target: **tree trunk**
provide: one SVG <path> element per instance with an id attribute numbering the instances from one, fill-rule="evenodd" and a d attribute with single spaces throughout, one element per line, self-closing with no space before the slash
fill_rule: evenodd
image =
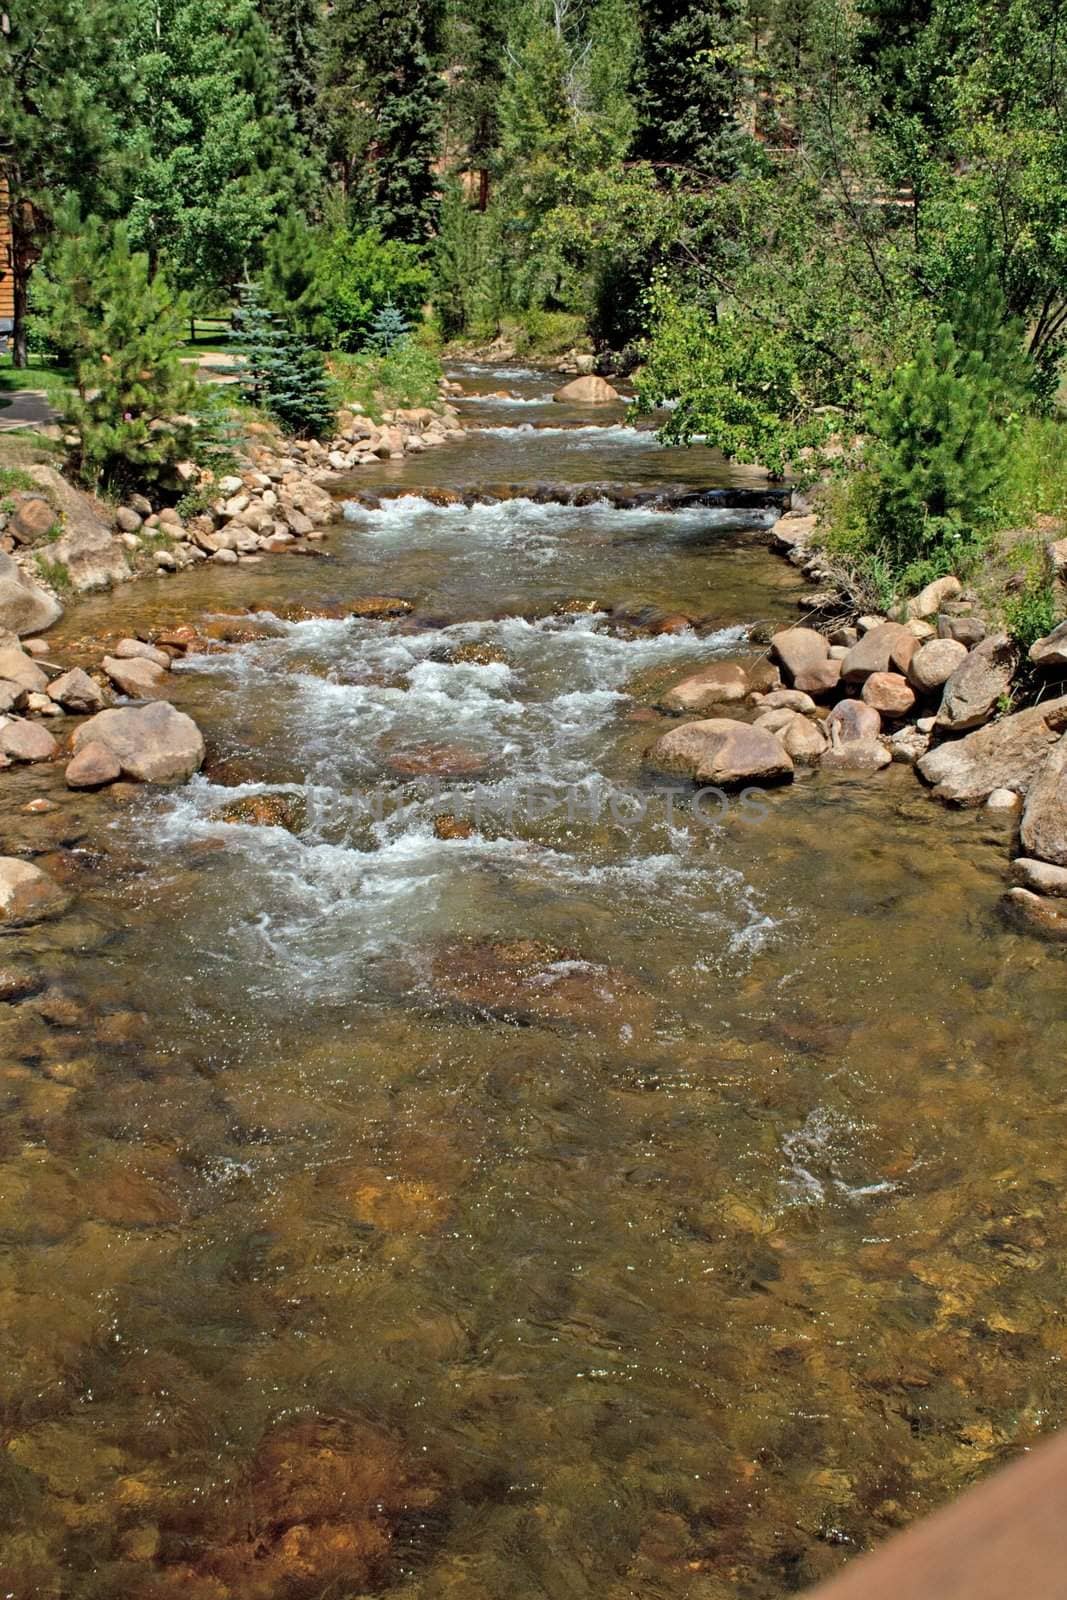
<path id="1" fill-rule="evenodd" d="M 479 172 L 479 187 L 478 210 L 483 213 L 487 210 L 489 201 L 490 185 L 489 170 L 484 166 Z"/>
<path id="2" fill-rule="evenodd" d="M 28 289 L 28 271 L 18 253 L 13 248 L 13 321 L 12 344 L 13 363 L 16 368 L 25 368 L 28 364 L 27 335 Z"/>

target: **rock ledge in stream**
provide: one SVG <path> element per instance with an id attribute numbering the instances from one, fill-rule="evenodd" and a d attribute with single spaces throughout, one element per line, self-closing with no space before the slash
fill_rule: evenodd
<path id="1" fill-rule="evenodd" d="M 688 777 L 697 782 L 720 786 L 732 786 L 750 782 L 777 783 L 790 781 L 794 774 L 794 763 L 779 739 L 762 728 L 725 718 L 714 718 L 685 724 L 661 737 L 647 752 L 647 763 L 660 772 Z"/>
<path id="2" fill-rule="evenodd" d="M 559 949 L 534 939 L 500 940 L 460 940 L 437 953 L 432 963 L 431 986 L 436 999 L 488 1016 L 519 1024 L 544 1023 L 593 1028 L 628 1029 L 627 1038 L 650 1029 L 654 1010 L 651 997 L 628 975 L 613 967 L 582 959 L 575 951 Z"/>
<path id="3" fill-rule="evenodd" d="M 144 782 L 165 783 L 181 781 L 191 776 L 202 764 L 205 752 L 204 741 L 195 721 L 164 701 L 155 701 L 142 707 L 113 708 L 100 712 L 81 725 L 74 734 L 73 747 L 76 754 L 91 743 L 98 742 L 112 751 L 124 777 Z"/>

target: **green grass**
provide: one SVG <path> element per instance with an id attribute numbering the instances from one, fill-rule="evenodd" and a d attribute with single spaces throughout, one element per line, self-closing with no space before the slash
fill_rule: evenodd
<path id="1" fill-rule="evenodd" d="M 7 499 L 12 493 L 21 491 L 30 492 L 39 489 L 35 479 L 23 468 L 14 466 L 8 467 L 0 466 L 0 495 L 5 497 L 1 507 L 5 510 L 12 510 L 14 502 Z"/>
<path id="2" fill-rule="evenodd" d="M 5 397 L 23 390 L 43 390 L 50 404 L 56 410 L 62 412 L 66 405 L 73 378 L 69 369 L 59 366 L 48 358 L 33 355 L 27 368 L 15 368 L 10 355 L 0 356 L 0 416 L 7 401 Z"/>
<path id="3" fill-rule="evenodd" d="M 35 563 L 39 574 L 44 582 L 51 586 L 61 600 L 69 599 L 74 591 L 69 568 L 61 561 L 50 561 L 43 553 L 35 556 Z"/>
<path id="4" fill-rule="evenodd" d="M 333 353 L 329 358 L 330 372 L 337 384 L 344 405 L 358 404 L 374 421 L 380 421 L 383 411 L 424 407 L 440 410 L 440 394 L 438 386 L 441 370 L 437 356 L 414 339 L 404 339 L 387 355 Z"/>

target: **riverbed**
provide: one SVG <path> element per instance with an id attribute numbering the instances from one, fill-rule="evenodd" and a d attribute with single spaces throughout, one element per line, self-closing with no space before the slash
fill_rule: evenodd
<path id="1" fill-rule="evenodd" d="M 0 1007 L 5 1115 L 0 1126 L 0 1336 L 4 1448 L 0 1463 L 0 1591 L 14 1596 L 298 1600 L 390 1593 L 411 1600 L 780 1600 L 932 1508 L 1063 1421 L 1067 1392 L 1063 953 L 1009 927 L 1000 914 L 1011 821 L 935 806 L 907 767 L 859 777 L 812 772 L 750 804 L 699 806 L 645 771 L 662 690 L 699 664 L 757 657 L 748 629 L 797 619 L 802 580 L 762 538 L 773 512 L 671 502 L 687 491 L 762 488 L 705 447 L 667 449 L 624 417 L 553 406 L 551 374 L 459 368 L 466 442 L 363 471 L 341 486 L 326 557 L 196 570 L 81 603 L 55 632 L 58 644 L 254 608 L 242 643 L 180 663 L 173 700 L 205 730 L 210 760 L 182 789 L 73 796 L 38 767 L 5 774 L 0 816 L 10 846 L 30 849 L 75 895 L 65 918 L 3 938 L 0 961 L 28 974 L 29 997 Z M 405 597 L 412 611 L 386 620 L 328 614 L 364 594 Z M 267 798 L 288 826 L 223 821 L 225 806 Z M 549 486 L 595 486 L 574 505 Z M 37 794 L 58 802 L 42 816 L 20 809 Z"/>

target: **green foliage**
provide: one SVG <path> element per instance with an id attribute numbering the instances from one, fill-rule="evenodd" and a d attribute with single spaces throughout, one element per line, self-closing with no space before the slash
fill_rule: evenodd
<path id="1" fill-rule="evenodd" d="M 1058 620 L 1056 599 L 1044 544 L 1036 540 L 1015 547 L 1011 553 L 1013 560 L 1021 566 L 1015 577 L 1017 587 L 1007 595 L 1002 610 L 1004 626 L 1024 650 L 1028 650 L 1032 644 L 1052 631 Z"/>
<path id="2" fill-rule="evenodd" d="M 246 401 L 277 421 L 287 433 L 313 437 L 329 436 L 336 426 L 336 392 L 328 377 L 322 354 L 263 305 L 256 283 L 241 285 L 241 305 L 235 317 L 235 336 L 244 358 L 242 392 Z"/>
<path id="3" fill-rule="evenodd" d="M 43 582 L 50 586 L 61 600 L 68 600 L 74 595 L 74 587 L 68 565 L 61 561 L 52 561 L 42 553 L 36 553 L 34 560 L 38 573 Z"/>
<path id="4" fill-rule="evenodd" d="M 40 491 L 35 479 L 27 472 L 20 468 L 14 467 L 0 467 L 0 495 L 7 495 L 19 491 Z"/>
<path id="5" fill-rule="evenodd" d="M 409 336 L 397 340 L 384 355 L 366 353 L 355 355 L 337 353 L 331 356 L 330 366 L 344 403 L 357 405 L 369 416 L 379 420 L 384 411 L 420 407 L 438 408 L 440 403 L 439 384 L 442 369 L 435 355 Z"/>
<path id="6" fill-rule="evenodd" d="M 129 107 L 135 79 L 124 58 L 123 40 L 129 22 L 126 0 L 34 0 L 33 4 L 9 8 L 0 37 L 0 105 L 7 220 L 10 233 L 15 322 L 13 341 L 17 366 L 27 364 L 26 326 L 29 278 L 50 231 L 55 208 L 67 191 L 74 190 L 86 207 L 116 205 L 123 177 L 119 131 Z"/>
<path id="7" fill-rule="evenodd" d="M 280 94 L 271 39 L 251 0 L 128 0 L 132 18 L 123 56 L 135 70 L 139 89 L 138 113 L 126 137 L 128 159 L 136 174 L 127 214 L 131 245 L 147 251 L 153 263 L 163 259 L 180 287 L 207 298 L 233 283 L 308 178 L 301 143 L 289 118 L 279 111 Z"/>
<path id="8" fill-rule="evenodd" d="M 106 228 L 93 217 L 81 225 L 74 208 L 65 212 L 66 230 L 56 235 L 40 271 L 37 285 L 42 324 L 50 339 L 70 353 L 78 390 L 68 410 L 81 439 L 78 464 L 86 479 L 122 492 L 156 481 L 179 461 L 196 454 L 198 388 L 194 374 L 181 363 L 179 352 L 187 308 L 161 272 L 152 277 L 147 255 L 131 250 L 124 224 Z"/>
<path id="9" fill-rule="evenodd" d="M 634 86 L 640 109 L 639 153 L 654 163 L 704 175 L 722 176 L 735 167 L 741 140 L 736 118 L 741 92 L 743 0 L 638 0 L 642 48 Z"/>
<path id="10" fill-rule="evenodd" d="M 356 233 L 339 223 L 312 229 L 294 217 L 270 240 L 263 287 L 276 310 L 285 311 L 306 334 L 324 347 L 355 351 L 366 344 L 379 314 L 389 304 L 409 323 L 419 317 L 429 282 L 429 272 L 415 247 L 400 240 L 386 238 L 374 227 Z"/>
<path id="11" fill-rule="evenodd" d="M 436 211 L 433 166 L 438 154 L 443 86 L 439 71 L 443 20 L 442 0 L 335 0 L 323 22 L 322 90 L 319 105 L 327 157 L 345 195 L 359 215 L 391 238 L 423 243 L 431 233 Z"/>
<path id="12" fill-rule="evenodd" d="M 292 121 L 312 151 L 318 147 L 321 130 L 317 110 L 321 47 L 322 9 L 317 0 L 259 0 L 259 9 L 274 43 L 279 97 Z"/>

